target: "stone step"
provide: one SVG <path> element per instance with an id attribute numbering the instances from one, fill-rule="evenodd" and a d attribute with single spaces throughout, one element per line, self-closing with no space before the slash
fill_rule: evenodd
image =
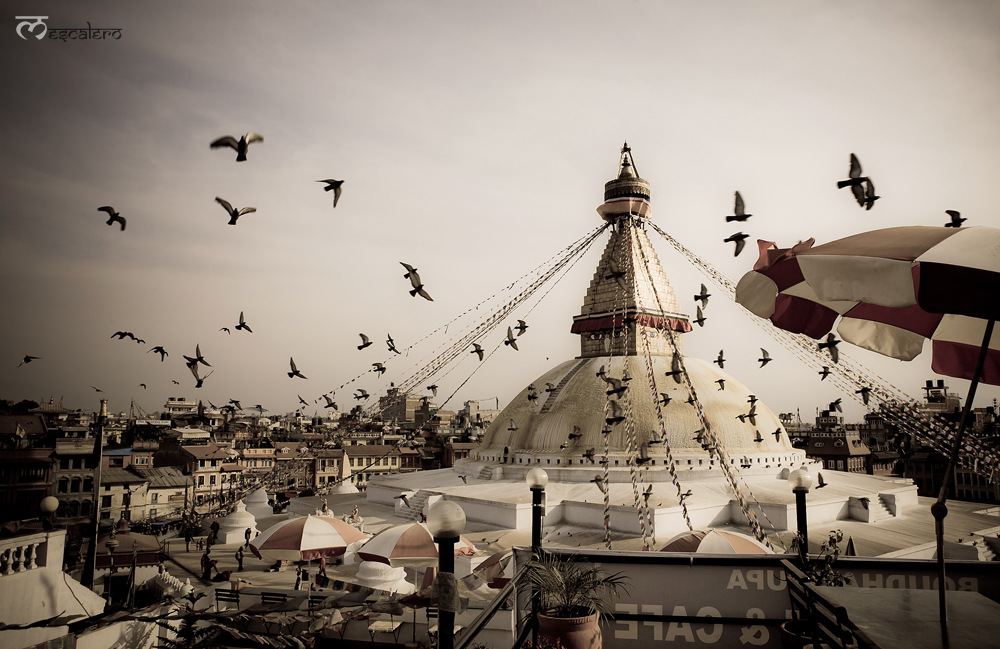
<path id="1" fill-rule="evenodd" d="M 425 505 L 431 493 L 424 490 L 418 490 L 418 492 L 408 499 L 410 507 L 402 510 L 399 517 L 410 522 L 417 522 L 419 521 Z"/>
<path id="2" fill-rule="evenodd" d="M 483 466 L 480 471 L 477 479 L 483 481 L 488 481 L 492 479 L 493 475 L 493 467 L 487 466 Z"/>
<path id="3" fill-rule="evenodd" d="M 547 398 L 545 403 L 540 410 L 540 414 L 544 414 L 550 410 L 551 406 L 561 391 L 582 367 L 588 363 L 590 359 L 580 359 L 556 385 L 554 391 L 547 394 Z"/>

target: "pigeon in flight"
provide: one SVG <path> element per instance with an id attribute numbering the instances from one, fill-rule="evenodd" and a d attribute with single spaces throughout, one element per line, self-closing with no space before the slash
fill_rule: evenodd
<path id="1" fill-rule="evenodd" d="M 755 431 L 756 435 L 753 441 L 757 443 L 760 443 L 764 441 L 759 431 Z"/>
<path id="2" fill-rule="evenodd" d="M 648 450 L 647 445 L 643 444 L 640 449 L 639 455 L 635 458 L 635 462 L 637 466 L 643 466 L 651 461 L 651 459 L 648 455 Z"/>
<path id="3" fill-rule="evenodd" d="M 606 379 L 607 375 L 605 368 L 606 367 L 602 364 L 599 369 L 595 374 L 597 377 L 602 378 L 602 380 Z"/>
<path id="4" fill-rule="evenodd" d="M 693 495 L 692 489 L 688 489 L 685 493 L 679 495 L 679 499 L 681 503 L 682 502 L 687 498 Z"/>
<path id="5" fill-rule="evenodd" d="M 724 363 L 725 361 L 723 351 L 725 350 L 720 350 L 717 358 L 712 362 L 719 365 L 720 369 L 724 369 Z"/>
<path id="6" fill-rule="evenodd" d="M 596 475 L 593 479 L 588 482 L 595 483 L 603 494 L 607 494 L 607 489 L 604 483 L 603 479 L 601 475 Z"/>
<path id="7" fill-rule="evenodd" d="M 239 400 L 236 400 L 230 399 L 229 402 L 236 410 L 243 410 L 241 404 Z"/>
<path id="8" fill-rule="evenodd" d="M 375 371 L 381 376 L 387 370 L 381 362 L 377 362 L 372 364 L 374 373 Z"/>
<path id="9" fill-rule="evenodd" d="M 219 197 L 216 197 L 215 201 L 221 205 L 227 212 L 230 216 L 230 220 L 227 224 L 235 226 L 239 218 L 244 215 L 250 213 L 254 213 L 257 211 L 255 207 L 245 207 L 237 210 L 227 201 Z"/>
<path id="10" fill-rule="evenodd" d="M 300 395 L 297 395 L 298 399 L 299 402 L 303 405 L 308 407 L 309 404 L 306 402 L 304 400 Z"/>
<path id="11" fill-rule="evenodd" d="M 870 180 L 866 177 L 863 178 L 861 165 L 854 153 L 850 155 L 849 179 L 837 182 L 838 189 L 850 186 L 855 198 L 860 206 L 864 206 L 865 195 L 862 186 L 864 182 Z"/>
<path id="12" fill-rule="evenodd" d="M 779 426 L 772 434 L 776 437 L 776 442 L 780 442 L 781 438 L 781 430 Z"/>
<path id="13" fill-rule="evenodd" d="M 590 447 L 583 453 L 583 457 L 589 460 L 593 465 L 595 462 L 594 456 L 595 452 L 595 447 Z"/>
<path id="14" fill-rule="evenodd" d="M 289 378 L 293 378 L 297 376 L 304 379 L 307 379 L 297 368 L 293 358 L 290 356 L 290 367 L 291 371 L 287 373 Z"/>
<path id="15" fill-rule="evenodd" d="M 104 391 L 94 386 L 89 386 L 97 392 L 98 392 L 100 393 Z"/>
<path id="16" fill-rule="evenodd" d="M 140 382 L 139 387 L 142 387 L 143 389 L 147 389 L 147 387 L 145 383 L 141 383 Z"/>
<path id="17" fill-rule="evenodd" d="M 326 179 L 317 181 L 317 182 L 326 183 L 323 191 L 334 191 L 334 196 L 333 207 L 336 207 L 340 197 L 341 197 L 343 180 Z"/>
<path id="18" fill-rule="evenodd" d="M 369 398 L 369 393 L 363 389 L 357 389 L 358 394 L 353 397 L 358 400 L 363 400 Z"/>
<path id="19" fill-rule="evenodd" d="M 816 488 L 822 488 L 828 485 L 829 484 L 825 482 L 821 473 L 817 473 L 817 476 L 818 484 Z"/>
<path id="20" fill-rule="evenodd" d="M 136 338 L 132 332 L 124 331 L 119 331 L 112 334 L 111 338 L 119 337 L 117 338 L 122 341 L 125 337 L 128 337 L 134 341 Z"/>
<path id="21" fill-rule="evenodd" d="M 180 385 L 180 383 L 178 381 L 174 380 L 172 380 L 172 383 L 176 385 Z"/>
<path id="22" fill-rule="evenodd" d="M 742 232 L 737 232 L 723 240 L 726 242 L 735 242 L 735 249 L 734 256 L 739 256 L 745 246 L 745 240 L 750 236 Z"/>
<path id="23" fill-rule="evenodd" d="M 574 426 L 572 431 L 567 437 L 571 440 L 582 438 L 583 435 L 579 426 Z"/>
<path id="24" fill-rule="evenodd" d="M 841 402 L 843 399 L 839 398 L 829 404 L 829 411 L 831 412 L 835 411 L 843 413 Z"/>
<path id="25" fill-rule="evenodd" d="M 823 370 L 817 373 L 821 375 L 821 381 L 824 380 L 830 375 L 830 368 L 827 366 L 823 366 Z"/>
<path id="26" fill-rule="evenodd" d="M 399 352 L 395 345 L 395 343 L 391 336 L 392 335 L 387 334 L 387 338 L 386 342 L 388 347 L 388 350 L 397 354 L 399 354 L 402 352 Z"/>
<path id="27" fill-rule="evenodd" d="M 507 338 L 503 342 L 505 346 L 511 346 L 515 351 L 519 351 L 518 350 L 515 337 L 513 334 L 511 327 L 508 327 Z"/>
<path id="28" fill-rule="evenodd" d="M 17 367 L 41 358 L 42 357 L 36 357 L 28 355 L 27 356 L 26 354 Z"/>
<path id="29" fill-rule="evenodd" d="M 761 348 L 762 357 L 757 360 L 761 363 L 760 368 L 762 368 L 769 362 L 773 359 L 769 355 L 766 349 Z"/>
<path id="30" fill-rule="evenodd" d="M 473 343 L 474 349 L 469 353 L 474 353 L 478 355 L 480 361 L 483 361 L 484 357 L 484 351 L 482 347 L 477 343 Z"/>
<path id="31" fill-rule="evenodd" d="M 394 499 L 398 499 L 401 500 L 406 507 L 409 508 L 411 507 L 409 502 L 405 493 L 404 494 L 400 494 L 394 497 Z"/>
<path id="32" fill-rule="evenodd" d="M 758 400 L 758 398 L 754 395 L 752 394 L 748 396 L 748 403 L 753 407 Z"/>
<path id="33" fill-rule="evenodd" d="M 870 499 L 867 497 L 860 497 L 859 501 L 865 510 L 869 510 Z"/>
<path id="34" fill-rule="evenodd" d="M 604 275 L 604 279 L 614 279 L 621 290 L 627 292 L 628 290 L 627 282 L 625 280 L 625 272 L 621 271 L 617 262 L 613 257 L 609 261 L 609 273 Z"/>
<path id="35" fill-rule="evenodd" d="M 249 333 L 253 333 L 251 329 L 247 324 L 244 317 L 244 313 L 245 312 L 241 311 L 239 319 L 239 324 L 234 327 L 238 330 L 244 330 Z"/>
<path id="36" fill-rule="evenodd" d="M 326 401 L 325 408 L 332 408 L 336 410 L 340 410 L 337 405 L 328 395 L 323 395 L 323 397 Z"/>
<path id="37" fill-rule="evenodd" d="M 622 395 L 628 388 L 628 386 L 623 384 L 621 380 L 609 377 L 605 378 L 605 382 L 609 384 L 609 388 L 606 392 L 607 395 Z"/>
<path id="38" fill-rule="evenodd" d="M 672 371 L 664 373 L 669 377 L 672 377 L 676 383 L 681 383 L 681 376 L 682 372 L 680 358 L 678 354 L 674 354 L 672 361 Z"/>
<path id="39" fill-rule="evenodd" d="M 229 328 L 225 327 L 219 329 L 219 331 L 224 331 L 228 334 L 226 335 L 231 335 L 231 332 Z"/>
<path id="40" fill-rule="evenodd" d="M 715 382 L 719 384 L 719 391 L 724 391 L 725 389 L 725 379 L 719 379 L 715 381 Z"/>
<path id="41" fill-rule="evenodd" d="M 467 476 L 465 475 L 459 475 L 459 478 L 464 482 L 462 483 L 467 484 Z"/>
<path id="42" fill-rule="evenodd" d="M 254 142 L 263 142 L 263 138 L 260 134 L 253 132 L 248 132 L 237 141 L 233 136 L 225 136 L 218 139 L 211 143 L 210 148 L 214 149 L 219 148 L 229 147 L 237 151 L 237 156 L 236 161 L 247 161 L 247 151 L 250 144 Z"/>
<path id="43" fill-rule="evenodd" d="M 875 194 L 874 184 L 869 179 L 865 183 L 865 190 L 863 204 L 866 210 L 871 210 L 877 200 L 881 198 L 881 197 Z"/>
<path id="44" fill-rule="evenodd" d="M 653 490 L 653 485 L 649 484 L 642 494 L 645 504 L 648 505 L 649 498 L 652 494 Z"/>
<path id="45" fill-rule="evenodd" d="M 518 336 L 523 335 L 528 327 L 524 320 L 518 319 L 518 324 L 515 328 L 518 332 Z"/>
<path id="46" fill-rule="evenodd" d="M 106 225 L 110 226 L 117 222 L 120 224 L 120 231 L 124 231 L 126 227 L 126 219 L 122 216 L 110 206 L 102 206 L 97 209 L 97 211 L 105 211 L 109 216 L 108 220 L 106 221 Z"/>
<path id="47" fill-rule="evenodd" d="M 196 356 L 193 358 L 185 356 L 183 357 L 192 363 L 201 363 L 206 366 L 211 367 L 211 366 L 204 358 L 200 350 L 200 345 L 196 343 Z"/>
<path id="48" fill-rule="evenodd" d="M 432 392 L 432 396 L 436 397 L 437 395 L 438 386 L 436 384 L 432 384 L 432 385 L 426 387 L 426 389 L 431 391 Z"/>
<path id="49" fill-rule="evenodd" d="M 666 393 L 660 393 L 661 396 L 660 405 L 665 406 L 669 404 L 672 399 L 672 397 Z"/>
<path id="50" fill-rule="evenodd" d="M 616 400 L 612 399 L 610 403 L 611 410 L 606 420 L 609 425 L 613 425 L 619 423 L 625 419 L 624 412 Z"/>
<path id="51" fill-rule="evenodd" d="M 855 392 L 856 394 L 860 394 L 862 397 L 864 405 L 868 406 L 869 402 L 871 388 L 867 386 L 863 386 L 861 389 Z"/>
<path id="52" fill-rule="evenodd" d="M 197 362 L 188 364 L 188 366 L 196 380 L 196 384 L 195 388 L 202 388 L 204 380 L 206 380 L 214 371 L 202 377 L 198 376 L 197 366 Z"/>
<path id="53" fill-rule="evenodd" d="M 358 350 L 362 350 L 371 345 L 372 344 L 367 336 L 362 333 L 358 333 L 362 340 L 362 344 L 358 346 Z"/>
<path id="54" fill-rule="evenodd" d="M 434 301 L 425 290 L 418 273 L 417 269 L 406 263 L 400 262 L 408 272 L 403 277 L 410 279 L 413 289 L 409 291 L 410 295 L 414 297 L 419 294 L 429 301 Z"/>
<path id="55" fill-rule="evenodd" d="M 546 385 L 545 392 L 548 393 L 554 392 L 556 390 L 556 386 L 550 382 L 547 382 Z"/>
<path id="56" fill-rule="evenodd" d="M 510 425 L 508 429 L 508 431 L 514 432 L 513 431 L 518 431 L 518 428 L 515 423 L 513 419 L 510 419 Z"/>
<path id="57" fill-rule="evenodd" d="M 703 315 L 702 310 L 700 306 L 696 306 L 696 311 L 697 317 L 692 321 L 700 326 L 698 327 L 703 327 L 706 319 Z"/>
<path id="58" fill-rule="evenodd" d="M 833 333 L 829 333 L 827 337 L 826 342 L 818 343 L 818 349 L 821 350 L 828 347 L 832 359 L 835 364 L 839 361 L 839 353 L 837 345 L 840 341 L 836 339 L 835 335 Z"/>
<path id="59" fill-rule="evenodd" d="M 951 219 L 951 221 L 945 224 L 944 227 L 960 228 L 962 223 L 968 219 L 961 217 L 960 212 L 953 210 L 946 210 L 946 214 L 948 214 Z"/>
<path id="60" fill-rule="evenodd" d="M 708 300 L 711 294 L 708 293 L 705 285 L 701 283 L 701 287 L 700 293 L 694 296 L 694 300 L 701 301 L 701 308 L 707 308 Z"/>
<path id="61" fill-rule="evenodd" d="M 753 215 L 751 214 L 746 214 L 745 209 L 744 202 L 738 190 L 735 194 L 734 215 L 726 216 L 726 222 L 738 221 L 739 222 L 744 222 Z"/>

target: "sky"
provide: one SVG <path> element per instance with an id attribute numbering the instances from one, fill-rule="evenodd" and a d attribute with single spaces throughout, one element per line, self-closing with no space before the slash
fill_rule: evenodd
<path id="1" fill-rule="evenodd" d="M 105 396 L 112 411 L 159 412 L 169 396 L 258 404 L 282 414 L 331 390 L 343 410 L 357 387 L 376 395 L 413 374 L 487 308 L 474 308 L 602 224 L 596 211 L 627 139 L 640 175 L 652 184 L 652 221 L 736 281 L 753 266 L 753 245 L 737 258 L 722 240 L 738 229 L 785 246 L 813 236 L 821 243 L 882 226 L 944 225 L 946 209 L 959 210 L 970 225 L 998 226 L 994 183 L 1000 172 L 999 4 L 991 2 L 504 2 L 78 2 L 2 1 L 0 116 L 0 291 L 0 399 L 60 400 L 69 407 L 96 410 Z M 579 340 L 570 333 L 607 234 L 540 300 L 531 300 L 514 313 L 530 322 L 517 351 L 501 348 L 480 369 L 470 356 L 441 378 L 438 402 L 457 410 L 465 400 L 498 400 L 501 406 L 547 369 L 579 354 Z M 769 339 L 738 306 L 713 299 L 705 327 L 685 336 L 685 354 L 707 359 L 726 348 L 727 370 L 777 412 L 800 411 L 807 422 L 821 406 L 843 395 L 847 421 L 858 421 L 865 411 Z M 929 346 L 909 364 L 853 348 L 845 351 L 912 397 L 931 378 Z M 650 236 L 682 307 L 691 312 L 702 275 L 657 236 Z M 47 28 L 121 28 L 121 39 L 78 41 L 18 37 L 16 16 L 45 15 Z M 835 182 L 845 177 L 853 151 L 883 198 L 866 212 Z M 240 163 L 232 150 L 210 150 L 212 140 L 250 131 L 264 135 Z M 197 344 L 214 371 L 199 390 L 183 362 Z M 400 261 L 417 267 L 433 302 L 411 297 Z M 258 209 L 231 227 L 215 197 Z M 740 227 L 725 223 L 738 189 L 753 217 Z M 127 219 L 127 230 L 105 226 L 102 205 L 111 205 Z M 317 179 L 345 179 L 337 208 Z M 1000 391 L 984 385 L 975 405 L 989 405 Z M 407 354 L 391 358 L 383 341 L 388 333 Z M 145 344 L 109 338 L 119 329 L 134 332 Z M 776 361 L 758 370 L 759 347 L 767 347 Z M 501 327 L 483 342 L 492 351 L 506 331 Z M 287 377 L 290 356 L 308 380 Z M 254 333 L 235 331 L 241 310 Z M 148 350 L 157 344 L 171 354 L 164 362 Z M 368 372 L 373 362 L 386 362 L 383 377 Z M 969 381 L 945 380 L 964 395 Z M 362 331 L 375 343 L 358 351 Z M 42 358 L 17 368 L 26 353 Z"/>

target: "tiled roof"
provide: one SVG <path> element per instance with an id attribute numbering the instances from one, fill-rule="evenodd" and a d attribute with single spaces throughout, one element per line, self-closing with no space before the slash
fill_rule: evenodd
<path id="1" fill-rule="evenodd" d="M 193 480 L 191 476 L 184 475 L 178 467 L 140 468 L 133 467 L 131 470 L 150 481 L 150 488 L 184 487 L 193 485 Z"/>
<path id="2" fill-rule="evenodd" d="M 106 484 L 129 484 L 147 482 L 147 479 L 136 474 L 131 471 L 124 469 L 103 469 L 101 472 L 101 483 Z"/>

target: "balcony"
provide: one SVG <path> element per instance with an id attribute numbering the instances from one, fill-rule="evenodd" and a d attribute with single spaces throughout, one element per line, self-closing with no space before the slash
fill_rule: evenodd
<path id="1" fill-rule="evenodd" d="M 45 532 L 8 538 L 0 540 L 0 580 L 10 575 L 45 568 L 49 563 L 50 546 L 49 539 L 51 533 Z M 60 541 L 56 561 L 56 568 L 61 570 L 62 550 L 63 541 Z"/>

